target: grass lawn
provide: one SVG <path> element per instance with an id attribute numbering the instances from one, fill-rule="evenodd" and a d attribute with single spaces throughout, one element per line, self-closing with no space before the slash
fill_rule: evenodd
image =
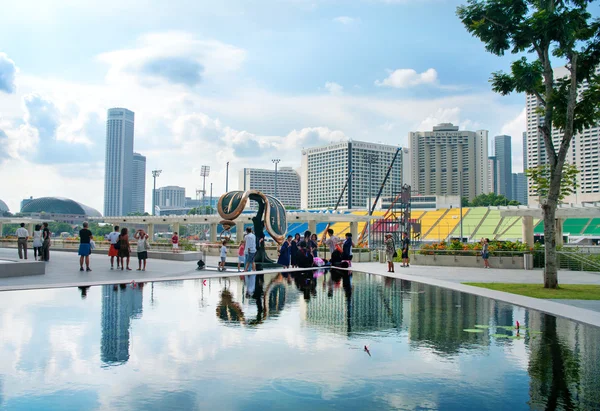
<path id="1" fill-rule="evenodd" d="M 600 285 L 585 285 L 559 284 L 559 289 L 545 289 L 542 284 L 529 284 L 507 283 L 467 283 L 462 284 L 522 295 L 535 298 L 548 299 L 567 299 L 590 300 L 600 300 Z"/>

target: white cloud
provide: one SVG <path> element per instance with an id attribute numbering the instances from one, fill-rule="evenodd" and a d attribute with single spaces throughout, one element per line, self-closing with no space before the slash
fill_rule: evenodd
<path id="1" fill-rule="evenodd" d="M 13 60 L 12 60 L 4 53 L 0 52 L 0 92 L 8 93 L 9 94 L 14 93 L 16 88 L 15 83 L 15 77 L 17 72 L 17 68 Z"/>
<path id="2" fill-rule="evenodd" d="M 187 86 L 194 86 L 204 81 L 205 77 L 216 76 L 239 69 L 245 59 L 246 54 L 244 50 L 215 40 L 199 39 L 189 33 L 181 32 L 150 33 L 139 38 L 137 47 L 103 53 L 98 56 L 99 60 L 110 65 L 106 80 L 113 83 L 127 82 L 133 77 L 138 79 L 142 84 L 152 86 L 164 83 L 177 84 Z"/>
<path id="3" fill-rule="evenodd" d="M 522 136 L 524 131 L 526 131 L 526 110 L 524 107 L 516 116 L 502 126 L 500 133 L 502 135 L 507 135 L 511 136 L 511 144 L 513 173 L 522 172 L 523 168 L 523 149 Z"/>
<path id="4" fill-rule="evenodd" d="M 435 125 L 443 123 L 451 123 L 459 126 L 460 129 L 473 131 L 480 128 L 480 123 L 469 120 L 470 119 L 461 120 L 461 109 L 458 107 L 452 107 L 450 108 L 438 109 L 429 115 L 417 125 L 414 131 L 431 131 Z"/>
<path id="5" fill-rule="evenodd" d="M 360 19 L 347 16 L 338 16 L 333 19 L 334 22 L 339 23 L 345 25 L 349 25 L 357 23 L 361 22 L 360 21 Z"/>
<path id="6" fill-rule="evenodd" d="M 341 94 L 343 90 L 343 86 L 339 85 L 338 83 L 332 82 L 326 82 L 325 85 L 325 89 L 330 93 L 336 95 Z"/>
<path id="7" fill-rule="evenodd" d="M 437 70 L 431 68 L 419 74 L 414 69 L 398 69 L 390 73 L 388 77 L 382 81 L 376 80 L 374 85 L 381 87 L 406 88 L 424 84 L 437 84 Z"/>

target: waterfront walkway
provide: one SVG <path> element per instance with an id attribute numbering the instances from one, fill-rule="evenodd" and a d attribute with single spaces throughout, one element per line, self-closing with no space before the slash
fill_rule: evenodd
<path id="1" fill-rule="evenodd" d="M 541 283 L 543 273 L 539 270 L 509 270 L 456 267 L 411 266 L 403 269 L 396 263 L 396 273 L 387 273 L 387 264 L 374 263 L 354 263 L 353 270 L 360 271 L 420 282 L 493 298 L 565 317 L 600 326 L 600 301 L 543 300 L 464 285 L 460 283 L 467 282 Z M 186 262 L 149 259 L 146 272 L 136 271 L 138 258 L 132 258 L 130 266 L 134 271 L 111 270 L 108 256 L 94 254 L 91 258 L 91 267 L 93 271 L 89 273 L 79 271 L 79 258 L 76 253 L 53 251 L 51 255 L 51 261 L 46 264 L 46 275 L 0 278 L 0 291 L 82 286 L 125 283 L 207 278 L 239 275 L 235 268 L 222 273 L 210 268 L 202 271 L 196 270 L 196 261 Z M 587 272 L 559 271 L 559 283 L 568 284 L 600 284 L 600 274 Z M 0 248 L 0 259 L 16 259 L 17 249 Z M 208 266 L 216 267 L 218 257 L 208 257 Z M 266 270 L 262 273 L 279 272 L 279 270 Z"/>

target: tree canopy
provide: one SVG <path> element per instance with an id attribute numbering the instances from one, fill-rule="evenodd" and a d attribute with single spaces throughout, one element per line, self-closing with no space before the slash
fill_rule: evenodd
<path id="1" fill-rule="evenodd" d="M 491 193 L 487 194 L 481 194 L 475 197 L 471 202 L 467 198 L 463 198 L 463 207 L 483 207 L 494 206 L 521 205 L 518 201 L 514 200 L 510 200 L 503 195 L 499 195 L 495 193 Z"/>

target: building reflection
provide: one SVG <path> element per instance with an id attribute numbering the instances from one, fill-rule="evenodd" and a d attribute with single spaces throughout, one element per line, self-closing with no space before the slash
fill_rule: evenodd
<path id="1" fill-rule="evenodd" d="M 108 285 L 102 286 L 102 315 L 101 324 L 102 328 L 101 343 L 101 361 L 106 365 L 119 365 L 128 361 L 129 357 L 130 335 L 130 330 L 131 320 L 135 318 L 141 318 L 143 309 L 143 287 L 134 287 L 123 284 L 119 286 Z"/>
<path id="2" fill-rule="evenodd" d="M 411 295 L 411 323 L 409 336 L 411 344 L 421 345 L 425 344 L 441 355 L 450 355 L 458 353 L 462 348 L 472 347 L 474 343 L 478 346 L 489 345 L 489 339 L 486 334 L 468 333 L 462 330 L 472 328 L 477 324 L 489 324 L 492 300 L 485 298 L 438 287 L 415 283 L 413 288 L 417 293 Z"/>

